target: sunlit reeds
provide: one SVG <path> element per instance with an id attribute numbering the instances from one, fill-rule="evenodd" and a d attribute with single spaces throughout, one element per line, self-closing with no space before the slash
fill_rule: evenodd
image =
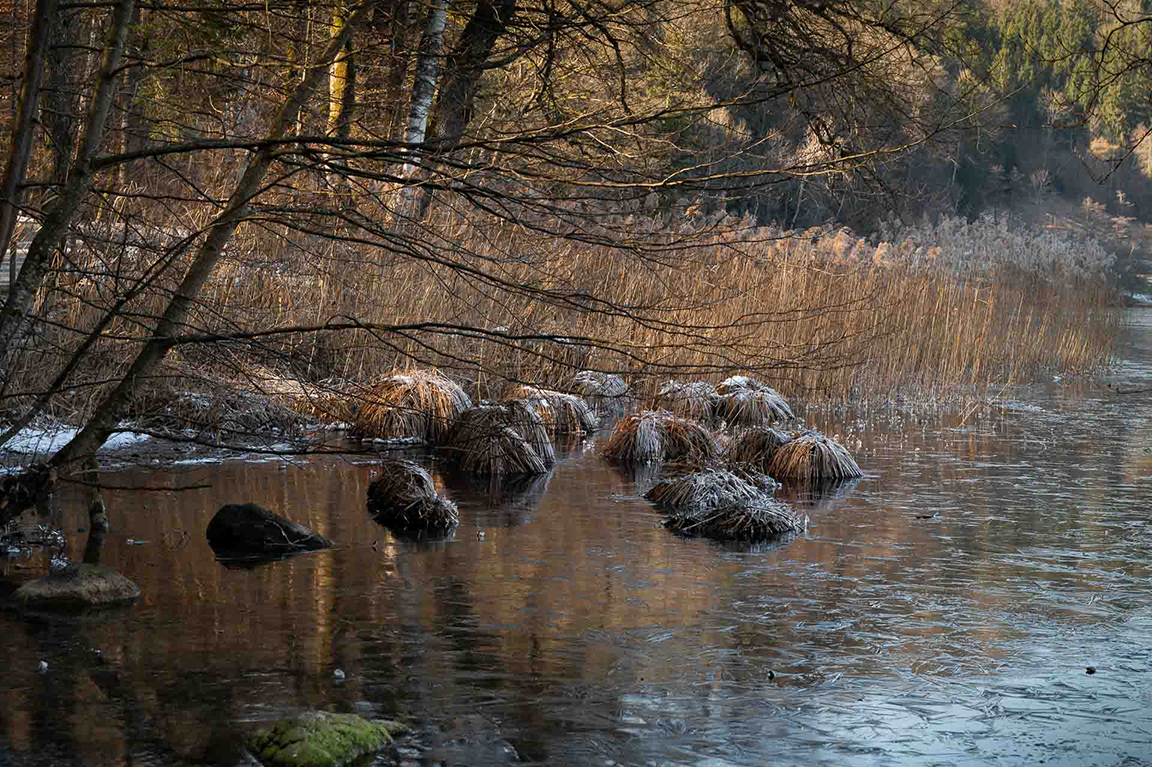
<path id="1" fill-rule="evenodd" d="M 453 420 L 471 405 L 470 399 L 456 383 L 434 371 L 415 370 L 405 373 L 388 376 L 372 386 L 363 404 L 356 410 L 352 425 L 352 432 L 362 437 L 423 440 L 431 444 L 441 444 Z"/>
<path id="2" fill-rule="evenodd" d="M 992 217 L 972 222 L 950 219 L 868 240 L 830 231 L 794 233 L 732 219 L 714 219 L 697 228 L 672 231 L 654 221 L 602 218 L 580 237 L 559 241 L 512 221 L 445 213 L 428 221 L 413 237 L 416 258 L 390 251 L 384 231 L 362 231 L 346 244 L 286 228 L 242 229 L 187 319 L 188 336 L 252 334 L 272 328 L 321 328 L 314 332 L 287 332 L 223 347 L 179 342 L 154 380 L 137 385 L 140 392 L 166 387 L 211 391 L 213 379 L 230 378 L 242 385 L 253 360 L 283 376 L 313 383 L 331 379 L 363 387 L 396 370 L 436 367 L 483 396 L 502 393 L 507 381 L 534 381 L 542 388 L 578 394 L 602 412 L 627 399 L 629 387 L 653 398 L 671 377 L 715 384 L 739 370 L 771 383 L 781 396 L 806 402 L 887 397 L 895 391 L 940 400 L 971 395 L 992 385 L 1030 380 L 1047 371 L 1078 372 L 1110 361 L 1117 323 L 1108 256 L 1090 242 Z M 144 285 L 148 259 L 125 253 L 76 254 L 38 304 L 54 321 L 38 330 L 39 341 L 11 359 L 12 382 L 1 408 L 18 410 L 48 384 L 118 296 L 98 274 L 114 270 L 123 285 Z M 87 362 L 72 373 L 53 411 L 80 420 L 141 346 L 175 285 L 178 268 L 123 304 L 120 317 L 99 330 Z M 363 428 L 381 436 L 419 435 L 439 441 L 448 420 L 376 398 L 384 408 L 360 407 Z M 337 419 L 352 414 L 314 397 L 315 409 Z M 151 402 L 173 401 L 157 393 Z"/>

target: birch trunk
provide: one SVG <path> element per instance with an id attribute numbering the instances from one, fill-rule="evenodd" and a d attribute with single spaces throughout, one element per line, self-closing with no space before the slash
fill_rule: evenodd
<path id="1" fill-rule="evenodd" d="M 441 69 L 442 43 L 446 20 L 446 0 L 431 0 L 425 25 L 420 42 L 410 108 L 405 133 L 405 142 L 409 145 L 408 152 L 415 152 L 418 145 L 423 143 L 426 135 L 428 118 L 433 102 Z M 415 173 L 415 163 L 410 160 L 402 167 L 402 176 L 409 178 Z"/>

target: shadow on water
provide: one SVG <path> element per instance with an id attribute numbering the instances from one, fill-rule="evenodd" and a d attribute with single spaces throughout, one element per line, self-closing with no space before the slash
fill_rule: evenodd
<path id="1" fill-rule="evenodd" d="M 69 622 L 1 612 L 0 763 L 26 765 L 237 765 L 236 733 L 304 707 L 410 717 L 418 726 L 404 753 L 451 764 L 692 765 L 1146 764 L 1152 724 L 1152 573 L 1147 502 L 1152 487 L 1152 395 L 1118 395 L 1104 384 L 1071 379 L 1006 392 L 997 406 L 952 415 L 888 406 L 807 415 L 810 425 L 862 441 L 855 455 L 867 476 L 845 486 L 781 494 L 811 516 L 810 532 L 781 546 L 733 547 L 680 538 L 660 528 L 660 515 L 640 497 L 651 477 L 610 467 L 584 445 L 565 451 L 549 476 L 496 490 L 432 469 L 439 487 L 461 506 L 461 526 L 451 540 L 432 544 L 399 539 L 373 522 L 364 509 L 373 466 L 327 457 L 301 466 L 243 463 L 150 472 L 120 471 L 106 498 L 112 523 L 101 559 L 132 577 L 144 592 L 135 606 Z M 206 523 L 222 504 L 250 500 L 333 539 L 336 548 L 248 569 L 222 567 L 203 538 Z M 1117 366 L 1110 381 L 1119 390 L 1139 389 L 1152 375 L 1152 314 L 1144 313 L 1125 344 L 1134 360 Z M 84 499 L 65 489 L 59 511 L 73 561 L 83 554 Z M 34 560 L 10 563 L 8 582 L 36 576 Z"/>

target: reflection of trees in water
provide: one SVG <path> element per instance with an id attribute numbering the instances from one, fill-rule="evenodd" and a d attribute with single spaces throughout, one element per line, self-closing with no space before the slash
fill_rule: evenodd
<path id="1" fill-rule="evenodd" d="M 535 521 L 537 512 L 546 494 L 553 471 L 536 475 L 482 475 L 447 470 L 440 473 L 439 477 L 450 496 L 461 509 L 471 509 L 479 511 L 481 515 L 475 522 L 481 526 L 511 527 Z"/>
<path id="2" fill-rule="evenodd" d="M 851 478 L 847 479 L 803 482 L 785 481 L 774 497 L 797 507 L 821 509 L 830 507 L 850 496 L 863 478 Z"/>
<path id="3" fill-rule="evenodd" d="M 634 494 L 641 496 L 654 486 L 663 477 L 663 466 L 658 463 L 623 465 L 610 464 L 612 472 L 624 481 L 625 485 L 632 485 Z"/>

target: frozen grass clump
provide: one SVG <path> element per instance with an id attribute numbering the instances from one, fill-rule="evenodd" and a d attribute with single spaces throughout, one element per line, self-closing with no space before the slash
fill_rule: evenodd
<path id="1" fill-rule="evenodd" d="M 613 462 L 626 465 L 631 464 L 658 463 L 668 461 L 702 465 L 716 459 L 719 451 L 711 434 L 697 422 L 675 416 L 665 411 L 645 411 L 621 419 L 616 425 L 603 452 L 604 457 Z"/>

